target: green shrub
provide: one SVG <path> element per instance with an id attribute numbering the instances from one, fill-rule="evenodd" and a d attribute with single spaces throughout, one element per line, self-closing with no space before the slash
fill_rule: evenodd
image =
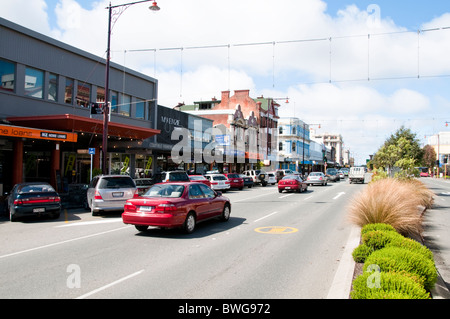
<path id="1" fill-rule="evenodd" d="M 433 261 L 434 261 L 433 253 L 427 247 L 412 239 L 403 236 L 395 232 L 389 231 L 378 231 L 368 231 L 362 235 L 362 242 L 374 250 L 381 249 L 385 247 L 400 247 L 408 249 L 420 254 Z"/>
<path id="2" fill-rule="evenodd" d="M 375 265 L 379 266 L 382 272 L 387 272 L 391 271 L 396 272 L 405 272 L 422 277 L 425 289 L 430 290 L 435 284 L 437 277 L 436 269 L 433 261 L 416 252 L 412 251 L 412 250 L 399 247 L 390 246 L 375 251 L 367 257 L 363 269 L 365 272 L 370 265 Z"/>
<path id="3" fill-rule="evenodd" d="M 424 287 L 410 276 L 405 276 L 404 274 L 392 272 L 380 272 L 376 273 L 370 272 L 365 272 L 356 278 L 353 282 L 353 289 L 351 293 L 351 298 L 354 299 L 430 299 L 430 295 L 424 288 Z M 376 281 L 378 276 L 379 281 L 377 288 Z"/>
<path id="4" fill-rule="evenodd" d="M 369 255 L 374 251 L 374 249 L 364 244 L 361 244 L 353 250 L 352 255 L 355 262 L 360 263 L 364 263 L 364 262 Z"/>
<path id="5" fill-rule="evenodd" d="M 380 230 L 381 231 L 391 231 L 396 232 L 396 229 L 391 225 L 383 223 L 370 223 L 372 224 L 367 224 L 361 228 L 361 234 L 363 234 L 370 231 Z"/>

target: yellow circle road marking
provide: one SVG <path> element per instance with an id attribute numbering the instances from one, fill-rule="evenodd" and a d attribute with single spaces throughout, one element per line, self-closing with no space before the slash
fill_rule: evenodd
<path id="1" fill-rule="evenodd" d="M 288 234 L 293 233 L 298 231 L 298 229 L 292 227 L 276 226 L 268 226 L 266 227 L 260 227 L 255 229 L 256 232 L 267 234 Z"/>

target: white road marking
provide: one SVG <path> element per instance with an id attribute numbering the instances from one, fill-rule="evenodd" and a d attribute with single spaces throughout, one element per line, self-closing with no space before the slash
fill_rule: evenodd
<path id="1" fill-rule="evenodd" d="M 282 196 L 278 197 L 279 199 L 284 198 L 290 196 L 294 195 L 293 194 L 292 192 L 291 194 L 289 194 Z"/>
<path id="2" fill-rule="evenodd" d="M 345 194 L 345 192 L 341 192 L 337 194 L 333 199 L 334 200 Z"/>
<path id="3" fill-rule="evenodd" d="M 74 222 L 62 225 L 56 226 L 55 227 L 55 228 L 66 227 L 80 226 L 98 224 L 109 223 L 122 222 L 122 218 L 113 218 L 111 219 L 98 220 L 92 221 L 78 222 Z"/>
<path id="4" fill-rule="evenodd" d="M 90 292 L 76 298 L 74 299 L 83 299 L 88 297 L 94 294 L 111 287 L 119 283 L 129 279 L 142 273 L 143 271 L 144 273 L 144 269 L 141 270 L 134 273 L 124 277 L 109 284 L 94 290 Z"/>
<path id="5" fill-rule="evenodd" d="M 278 213 L 279 212 L 274 212 L 270 214 L 269 214 L 258 219 L 253 222 L 257 222 L 266 218 L 273 215 Z"/>
<path id="6" fill-rule="evenodd" d="M 120 230 L 127 228 L 129 228 L 129 226 L 124 226 L 126 227 L 123 227 L 98 233 L 93 234 L 85 236 L 75 238 L 50 244 L 37 247 L 20 251 L 0 256 L 0 259 L 17 255 L 24 253 L 55 246 L 67 243 L 84 239 L 101 235 Z"/>

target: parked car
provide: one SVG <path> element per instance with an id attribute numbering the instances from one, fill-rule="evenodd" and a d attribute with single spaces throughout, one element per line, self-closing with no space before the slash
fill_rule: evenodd
<path id="1" fill-rule="evenodd" d="M 137 192 L 139 196 L 145 194 L 146 192 L 154 183 L 153 179 L 149 178 L 136 178 L 138 179 L 134 179 L 135 185 L 136 183 Z"/>
<path id="2" fill-rule="evenodd" d="M 275 172 L 277 180 L 277 182 L 282 179 L 285 175 L 293 175 L 294 173 L 295 172 L 289 169 L 277 169 Z"/>
<path id="3" fill-rule="evenodd" d="M 311 172 L 308 176 L 306 180 L 306 183 L 309 185 L 319 185 L 326 186 L 327 184 L 327 178 L 324 173 L 320 172 Z"/>
<path id="4" fill-rule="evenodd" d="M 87 194 L 87 201 L 93 216 L 99 215 L 101 212 L 110 211 L 118 211 L 123 210 L 126 200 L 139 196 L 135 183 L 131 177 L 127 175 L 99 175 L 94 177 L 88 187 Z"/>
<path id="5" fill-rule="evenodd" d="M 275 172 L 268 172 L 267 174 L 268 178 L 267 180 L 268 184 L 274 185 L 278 182 L 276 177 Z"/>
<path id="6" fill-rule="evenodd" d="M 244 188 L 246 185 L 249 189 L 250 188 L 254 185 L 253 179 L 250 177 L 243 174 L 239 174 L 239 176 L 243 179 L 244 183 Z"/>
<path id="7" fill-rule="evenodd" d="M 197 182 L 202 183 L 210 187 L 211 185 L 211 183 L 205 176 L 201 175 L 189 175 L 189 178 L 191 182 Z"/>
<path id="8" fill-rule="evenodd" d="M 188 182 L 190 181 L 189 176 L 186 171 L 181 171 L 177 170 L 179 171 L 168 171 L 164 172 L 156 173 L 153 177 L 154 184 L 162 182 Z"/>
<path id="9" fill-rule="evenodd" d="M 330 168 L 326 170 L 326 175 L 329 181 L 331 181 L 336 182 L 340 180 L 340 178 L 338 174 L 338 172 L 336 168 Z"/>
<path id="10" fill-rule="evenodd" d="M 61 207 L 61 200 L 59 195 L 50 184 L 43 182 L 35 182 L 31 183 L 22 183 L 16 184 L 8 195 L 7 204 L 7 209 L 9 213 L 10 221 L 16 221 L 19 217 L 31 216 L 50 215 L 50 217 L 56 219 L 60 217 Z"/>
<path id="11" fill-rule="evenodd" d="M 230 183 L 230 182 L 227 177 L 223 174 L 215 173 L 211 174 L 206 174 L 205 176 L 211 183 L 211 188 L 214 190 L 218 190 L 225 191 L 231 188 Z"/>
<path id="12" fill-rule="evenodd" d="M 340 179 L 345 179 L 345 175 L 344 174 L 341 170 L 337 170 L 339 171 L 337 172 L 339 176 Z"/>
<path id="13" fill-rule="evenodd" d="M 280 194 L 283 190 L 288 191 L 295 191 L 300 192 L 307 191 L 308 186 L 299 175 L 285 175 L 278 183 L 278 190 Z"/>
<path id="14" fill-rule="evenodd" d="M 244 187 L 244 180 L 236 173 L 226 173 L 228 174 L 224 174 L 228 179 L 230 182 L 230 188 L 237 188 L 241 191 Z"/>
<path id="15" fill-rule="evenodd" d="M 183 182 L 181 183 L 164 183 L 153 185 L 143 197 L 127 200 L 122 217 L 123 223 L 135 225 L 136 229 L 140 231 L 146 231 L 150 225 L 165 228 L 182 227 L 186 233 L 191 233 L 196 229 L 196 223 L 213 218 L 219 218 L 224 221 L 229 221 L 231 210 L 231 204 L 229 199 L 225 197 L 220 193 L 201 183 L 191 182 L 187 183 Z"/>
<path id="16" fill-rule="evenodd" d="M 243 174 L 253 179 L 254 184 L 261 184 L 262 186 L 266 186 L 268 182 L 267 179 L 267 174 L 264 172 L 260 170 L 246 170 L 248 171 L 244 171 Z"/>

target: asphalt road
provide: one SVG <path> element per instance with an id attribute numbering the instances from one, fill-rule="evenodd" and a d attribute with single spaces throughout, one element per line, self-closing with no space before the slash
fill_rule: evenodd
<path id="1" fill-rule="evenodd" d="M 96 217 L 81 210 L 71 210 L 62 214 L 59 220 L 29 220 L 12 223 L 4 219 L 0 220 L 0 298 L 186 298 L 224 299 L 233 298 L 269 299 L 276 298 L 326 298 L 332 284 L 346 244 L 353 227 L 346 219 L 346 207 L 352 196 L 366 186 L 359 184 L 349 184 L 347 180 L 322 186 L 310 186 L 305 193 L 278 193 L 277 186 L 257 187 L 241 191 L 233 190 L 224 194 L 232 200 L 231 218 L 228 222 L 210 221 L 200 224 L 192 235 L 186 235 L 177 230 L 150 229 L 144 233 L 140 233 L 132 226 L 122 224 L 120 214 Z"/>

